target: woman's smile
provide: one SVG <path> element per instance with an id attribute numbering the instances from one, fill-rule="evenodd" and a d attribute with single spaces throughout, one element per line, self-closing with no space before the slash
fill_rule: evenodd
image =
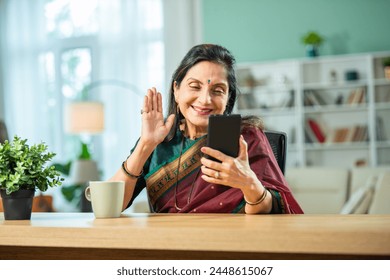
<path id="1" fill-rule="evenodd" d="M 197 113 L 202 116 L 206 116 L 210 115 L 213 110 L 212 108 L 206 108 L 192 105 L 191 108 Z"/>

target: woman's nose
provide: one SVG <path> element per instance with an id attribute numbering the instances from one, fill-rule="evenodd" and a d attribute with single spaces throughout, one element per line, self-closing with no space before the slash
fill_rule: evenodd
<path id="1" fill-rule="evenodd" d="M 211 93 L 209 88 L 204 88 L 201 92 L 201 93 L 198 99 L 199 99 L 202 104 L 210 104 L 211 102 Z"/>

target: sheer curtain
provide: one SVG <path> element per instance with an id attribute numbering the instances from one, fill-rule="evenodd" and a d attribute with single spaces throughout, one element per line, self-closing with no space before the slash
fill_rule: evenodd
<path id="1" fill-rule="evenodd" d="M 99 68 L 99 76 L 109 78 L 116 78 L 127 81 L 136 86 L 140 90 L 128 94 L 122 90 L 118 90 L 114 93 L 112 88 L 106 88 L 100 96 L 106 105 L 106 120 L 107 124 L 103 137 L 102 159 L 101 164 L 107 178 L 115 172 L 128 154 L 140 135 L 141 125 L 140 109 L 144 98 L 137 93 L 145 94 L 148 88 L 154 86 L 163 94 L 163 103 L 167 104 L 171 75 L 184 55 L 193 45 L 201 42 L 200 7 L 200 0 L 183 1 L 179 0 L 165 0 L 160 3 L 149 1 L 138 7 L 138 13 L 131 18 L 125 16 L 120 22 L 110 16 L 115 11 L 104 13 L 105 19 L 111 24 L 105 24 L 106 29 L 101 30 L 100 65 L 108 65 L 114 57 L 118 62 L 111 68 Z M 125 10 L 137 10 L 136 1 L 127 1 Z M 147 201 L 146 193 L 144 190 L 136 201 Z M 128 44 L 122 44 L 125 35 Z M 119 64 L 122 59 L 128 63 Z M 161 14 L 153 12 L 156 8 Z M 153 18 L 158 14 L 162 18 Z M 117 98 L 113 99 L 113 94 L 117 94 Z M 114 11 L 117 7 L 110 6 Z M 163 28 L 157 28 L 161 24 Z M 149 31 L 146 35 L 145 29 Z"/>
<path id="2" fill-rule="evenodd" d="M 45 77 L 39 60 L 42 52 L 47 44 L 44 29 L 44 16 L 42 13 L 45 1 L 20 1 L 1 1 L 1 8 L 2 12 L 1 23 L 1 38 L 2 84 L 4 108 L 5 112 L 4 114 L 10 137 L 15 134 L 28 139 L 32 142 L 39 142 L 43 140 L 53 148 L 57 149 L 51 135 L 52 131 L 48 127 L 48 112 L 51 108 L 48 104 L 48 91 L 45 85 Z"/>
<path id="3" fill-rule="evenodd" d="M 128 154 L 140 135 L 141 121 L 140 108 L 142 107 L 143 97 L 149 87 L 154 86 L 164 92 L 165 87 L 164 74 L 164 53 L 162 9 L 162 1 L 124 1 L 119 5 L 114 5 L 109 1 L 105 1 L 102 7 L 99 20 L 102 24 L 99 35 L 99 68 L 97 72 L 100 79 L 112 79 L 124 81 L 134 86 L 130 89 L 118 88 L 109 86 L 103 87 L 99 90 L 100 97 L 105 105 L 105 130 L 101 137 L 102 145 L 99 162 L 104 172 L 103 177 L 108 178 L 114 174 Z M 121 17 L 113 17 L 114 14 Z"/>
<path id="4" fill-rule="evenodd" d="M 118 90 L 114 93 L 114 88 L 105 88 L 101 97 L 106 105 L 106 120 L 107 124 L 103 139 L 103 166 L 108 175 L 114 173 L 138 138 L 140 133 L 141 125 L 140 109 L 142 105 L 143 97 L 138 94 L 144 95 L 149 87 L 155 86 L 163 95 L 163 102 L 167 103 L 171 75 L 184 55 L 193 45 L 201 42 L 200 7 L 200 0 L 185 1 L 177 0 L 166 0 L 162 1 L 125 1 L 125 6 L 119 9 L 135 12 L 131 17 L 125 15 L 120 19 L 115 19 L 110 15 L 117 14 L 119 7 L 109 4 L 103 10 L 101 22 L 107 22 L 100 31 L 100 62 L 99 77 L 115 78 L 129 82 L 139 88 L 138 92 L 126 92 Z M 110 64 L 112 67 L 103 67 Z"/>
<path id="5" fill-rule="evenodd" d="M 1 33 L 0 37 L 1 57 L 2 104 L 4 109 L 4 118 L 8 127 L 10 137 L 16 134 L 32 143 L 44 141 L 56 155 L 55 161 L 64 162 L 74 159 L 77 154 L 76 147 L 63 130 L 63 106 L 73 98 L 64 92 L 64 79 L 62 75 L 61 54 L 70 48 L 87 47 L 91 50 L 91 82 L 112 79 L 119 80 L 131 85 L 128 89 L 104 84 L 90 92 L 89 98 L 102 101 L 105 107 L 105 129 L 102 134 L 93 137 L 93 158 L 97 161 L 102 174 L 102 179 L 108 179 L 119 168 L 140 135 L 141 123 L 140 108 L 147 88 L 154 86 L 161 91 L 166 104 L 170 76 L 184 54 L 193 44 L 200 42 L 199 7 L 199 0 L 188 1 L 174 0 L 114 0 L 110 1 L 98 0 L 91 1 L 83 0 L 74 1 L 70 0 L 0 0 L 1 15 L 0 22 Z M 78 13 L 86 13 L 86 8 L 80 4 L 95 5 L 94 16 L 96 20 L 95 24 L 89 24 L 86 28 L 96 30 L 84 36 L 77 32 L 77 22 L 73 22 L 72 28 L 65 24 L 58 26 L 68 33 L 66 38 L 58 38 L 48 33 L 48 26 L 47 4 L 52 2 L 65 6 L 64 10 L 79 7 Z M 61 11 L 60 16 L 64 17 L 65 12 Z"/>

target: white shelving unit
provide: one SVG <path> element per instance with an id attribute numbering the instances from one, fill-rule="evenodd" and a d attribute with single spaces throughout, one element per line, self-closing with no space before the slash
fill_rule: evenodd
<path id="1" fill-rule="evenodd" d="M 385 79 L 382 64 L 383 59 L 390 56 L 390 52 L 386 52 L 351 55 L 322 57 L 311 59 L 295 59 L 253 63 L 243 63 L 238 65 L 237 70 L 238 81 L 241 94 L 238 98 L 236 112 L 246 115 L 257 115 L 263 118 L 266 128 L 283 131 L 288 134 L 288 145 L 287 166 L 331 166 L 350 167 L 358 165 L 378 166 L 390 165 L 390 80 Z"/>

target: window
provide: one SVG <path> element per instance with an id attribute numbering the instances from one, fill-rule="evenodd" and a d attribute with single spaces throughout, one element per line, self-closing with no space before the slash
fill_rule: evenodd
<path id="1" fill-rule="evenodd" d="M 97 34 L 99 30 L 99 23 L 97 18 L 99 5 L 97 0 L 82 1 L 78 0 L 51 0 L 45 4 L 46 33 L 49 38 L 66 38 Z"/>
<path id="2" fill-rule="evenodd" d="M 46 85 L 47 89 L 57 89 L 58 98 L 51 98 L 52 107 L 58 109 L 47 111 L 49 121 L 63 119 L 64 106 L 73 100 L 82 99 L 106 99 L 104 89 L 94 91 L 92 96 L 82 96 L 82 89 L 93 81 L 108 78 L 113 78 L 133 83 L 124 76 L 119 78 L 115 70 L 120 62 L 131 63 L 133 69 L 127 70 L 131 76 L 136 68 L 141 69 L 145 83 L 164 86 L 164 48 L 162 33 L 163 24 L 162 15 L 162 4 L 160 0 L 124 1 L 112 1 L 108 3 L 103 1 L 54 0 L 45 2 L 44 10 L 46 35 L 49 42 L 49 52 L 46 52 L 45 67 Z M 78 136 L 66 134 L 62 131 L 51 128 L 57 124 L 53 122 L 47 126 L 51 133 L 61 135 L 54 140 L 60 143 L 58 153 L 64 158 L 71 159 L 75 158 L 79 152 Z M 94 142 L 95 157 L 103 162 L 109 161 L 101 151 L 105 142 L 95 137 Z M 121 138 L 120 134 L 115 136 L 105 135 L 111 141 L 118 142 Z M 124 47 L 129 47 L 135 54 L 130 56 Z M 99 71 L 100 67 L 108 68 L 114 72 Z M 106 102 L 109 106 L 115 107 L 111 99 Z M 104 170 L 103 174 L 111 174 L 114 170 Z M 111 66 L 106 60 L 113 58 Z M 119 100 L 123 100 L 123 96 L 115 96 Z M 67 120 L 60 120 L 61 124 Z M 124 46 L 118 48 L 118 44 Z M 127 66 L 119 66 L 123 69 Z M 110 119 L 106 123 L 110 125 Z M 138 43 L 134 39 L 139 39 Z M 118 93 L 124 95 L 128 93 Z"/>
<path id="3" fill-rule="evenodd" d="M 81 97 L 80 91 L 86 84 L 109 79 L 119 80 L 131 85 L 126 89 L 117 86 L 105 85 L 94 88 L 86 98 L 102 101 L 105 107 L 105 129 L 103 133 L 93 138 L 93 157 L 99 164 L 103 179 L 107 179 L 116 171 L 135 143 L 140 134 L 142 97 L 148 88 L 155 86 L 164 96 L 167 92 L 171 73 L 178 64 L 184 53 L 193 45 L 200 42 L 198 20 L 192 16 L 199 11 L 199 1 L 127 0 L 45 0 L 25 1 L 3 0 L 0 4 L 0 50 L 1 60 L 0 95 L 5 119 L 10 136 L 15 135 L 26 138 L 32 143 L 45 142 L 56 155 L 54 161 L 64 163 L 75 158 L 79 152 L 79 137 L 64 132 L 64 108 L 66 104 Z M 62 205 L 56 209 L 61 210 Z"/>
<path id="4" fill-rule="evenodd" d="M 64 128 L 64 106 L 74 100 L 82 98 L 103 101 L 105 108 L 105 132 L 93 138 L 93 158 L 97 160 L 104 180 L 115 172 L 138 138 L 140 129 L 140 118 L 139 109 L 142 103 L 142 96 L 148 87 L 155 86 L 165 91 L 163 24 L 162 0 L 135 0 L 131 1 L 115 0 L 106 1 L 98 0 L 37 0 L 35 1 L 7 1 L 5 16 L 0 19 L 4 32 L 0 35 L 3 43 L 2 52 L 3 76 L 5 118 L 11 135 L 16 134 L 34 143 L 42 141 L 49 145 L 49 149 L 57 154 L 54 160 L 63 163 L 75 159 L 79 152 L 79 136 L 65 134 Z M 82 96 L 82 89 L 90 83 L 113 78 L 134 86 L 128 89 L 112 86 L 102 86 L 97 88 L 87 96 Z"/>
<path id="5" fill-rule="evenodd" d="M 68 50 L 61 53 L 61 73 L 62 83 L 61 92 L 64 97 L 73 99 L 77 99 L 77 97 L 82 91 L 84 87 L 91 83 L 92 77 L 92 71 L 91 73 L 92 66 L 91 53 L 91 49 L 87 48 L 76 48 Z"/>
<path id="6" fill-rule="evenodd" d="M 92 82 L 92 75 L 93 69 L 99 65 L 98 56 L 92 61 L 92 50 L 97 51 L 98 47 L 96 44 L 100 26 L 98 21 L 99 1 L 52 0 L 46 2 L 44 6 L 44 22 L 48 51 L 45 56 L 45 68 L 46 86 L 47 90 L 54 87 L 57 98 L 51 98 L 54 109 L 47 112 L 49 122 L 48 127 L 51 133 L 51 141 L 57 144 L 58 149 L 57 152 L 64 160 L 71 160 L 77 157 L 80 152 L 79 136 L 65 133 L 62 126 L 67 121 L 64 119 L 64 107 L 71 101 L 89 97 L 82 96 L 83 88 Z M 53 129 L 60 124 L 61 129 Z M 59 136 L 53 138 L 56 134 Z"/>

